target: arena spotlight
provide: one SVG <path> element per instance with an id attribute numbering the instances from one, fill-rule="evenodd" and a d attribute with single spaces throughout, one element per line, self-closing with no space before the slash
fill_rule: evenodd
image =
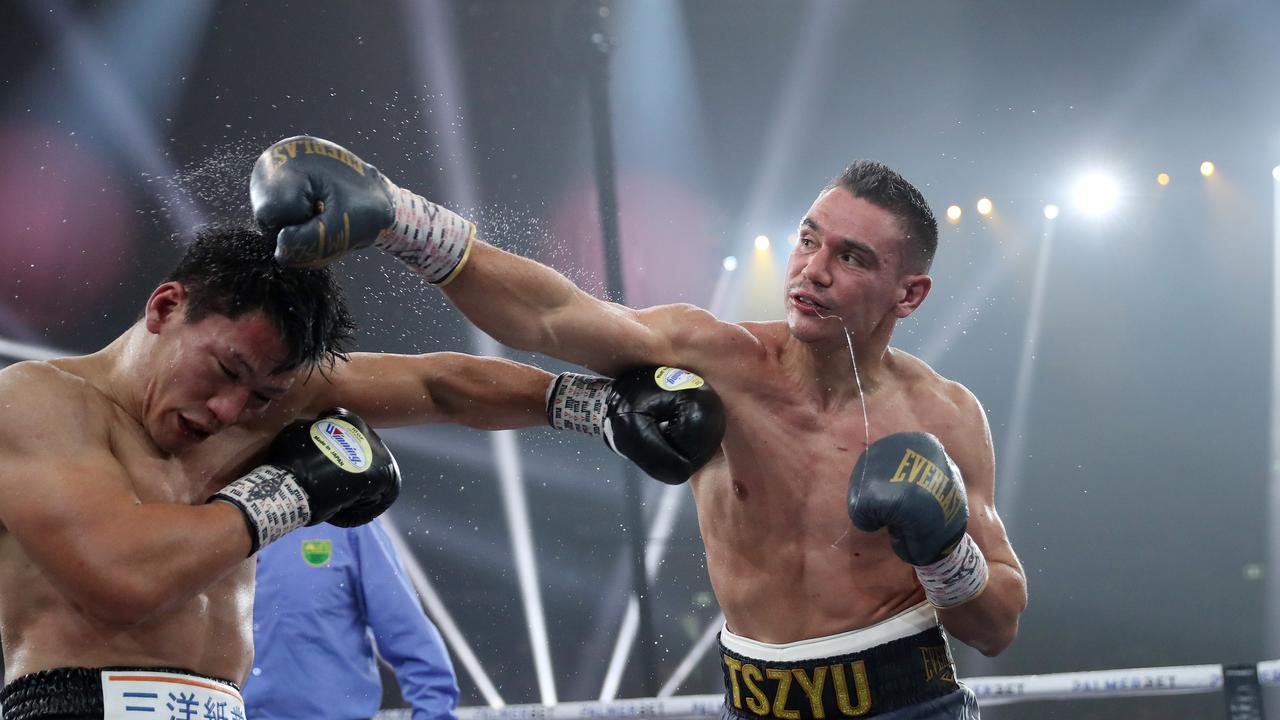
<path id="1" fill-rule="evenodd" d="M 1161 173 L 1157 174 L 1156 180 L 1159 185 L 1163 186 L 1167 186 L 1170 182 L 1170 176 L 1166 173 Z"/>
<path id="2" fill-rule="evenodd" d="M 765 235 L 757 235 L 754 240 L 754 245 L 757 251 L 767 251 L 770 246 L 770 239 Z"/>
<path id="3" fill-rule="evenodd" d="M 1272 175 L 1275 180 L 1280 181 L 1280 166 L 1275 166 L 1272 171 Z"/>
<path id="4" fill-rule="evenodd" d="M 727 272 L 732 272 L 737 269 L 738 262 L 737 258 L 734 256 L 726 256 L 723 261 L 723 269 Z"/>
<path id="5" fill-rule="evenodd" d="M 991 214 L 993 210 L 993 203 L 988 197 L 981 197 L 976 204 L 976 208 L 979 214 L 985 217 Z"/>
<path id="6" fill-rule="evenodd" d="M 1050 220 L 1056 219 L 1060 213 L 1060 207 L 1054 204 L 1046 204 L 1043 209 L 1044 217 Z"/>
<path id="7" fill-rule="evenodd" d="M 957 223 L 961 219 L 963 211 L 960 206 L 952 204 L 946 209 L 946 217 L 949 222 L 953 224 Z"/>
<path id="8" fill-rule="evenodd" d="M 1200 164 L 1200 172 L 1202 176 L 1209 177 L 1213 175 L 1216 169 L 1216 168 L 1213 162 L 1206 160 Z"/>
<path id="9" fill-rule="evenodd" d="M 1120 188 L 1116 180 L 1107 174 L 1100 172 L 1092 172 L 1082 177 L 1076 184 L 1073 194 L 1074 201 L 1077 208 L 1087 215 L 1096 216 L 1104 215 L 1113 210 L 1118 203 Z"/>

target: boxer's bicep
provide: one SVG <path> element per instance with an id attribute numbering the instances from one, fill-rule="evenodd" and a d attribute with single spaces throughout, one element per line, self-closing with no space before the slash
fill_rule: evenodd
<path id="1" fill-rule="evenodd" d="M 745 357 L 748 346 L 754 347 L 757 343 L 749 333 L 739 326 L 719 321 L 709 312 L 691 304 L 669 304 L 637 310 L 603 302 L 608 312 L 599 318 L 590 335 L 577 340 L 591 355 L 578 362 L 591 369 L 612 377 L 640 366 L 659 365 L 678 367 L 703 375 L 714 384 L 716 378 L 726 366 L 725 359 Z"/>
<path id="2" fill-rule="evenodd" d="M 56 394 L 42 402 L 8 404 L 6 414 L 21 407 L 25 421 L 20 432 L 5 433 L 0 440 L 0 518 L 30 558 L 49 574 L 70 582 L 84 575 L 85 564 L 108 558 L 121 529 L 115 520 L 139 502 L 125 469 L 111 452 L 105 433 L 87 424 L 81 408 L 60 406 Z"/>
<path id="3" fill-rule="evenodd" d="M 1014 552 L 995 504 L 995 464 L 994 449 L 988 421 L 980 403 L 972 393 L 957 383 L 952 390 L 956 420 L 946 434 L 951 438 L 947 447 L 964 479 L 970 514 L 968 532 L 975 540 L 990 564 L 997 563 L 1009 566 L 1015 573 L 1022 574 L 1022 568 Z"/>

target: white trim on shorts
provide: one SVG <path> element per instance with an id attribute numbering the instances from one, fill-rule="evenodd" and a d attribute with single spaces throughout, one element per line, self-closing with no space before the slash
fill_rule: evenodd
<path id="1" fill-rule="evenodd" d="M 867 627 L 828 636 L 780 644 L 767 643 L 736 635 L 729 630 L 726 623 L 720 632 L 720 641 L 725 648 L 741 656 L 763 661 L 788 662 L 823 659 L 861 652 L 897 639 L 914 635 L 938 625 L 935 608 L 927 602 L 923 602 L 890 618 Z"/>

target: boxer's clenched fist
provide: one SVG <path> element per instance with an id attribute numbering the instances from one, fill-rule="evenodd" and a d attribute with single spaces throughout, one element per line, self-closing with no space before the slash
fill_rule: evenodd
<path id="1" fill-rule="evenodd" d="M 374 167 L 338 145 L 310 136 L 296 136 L 276 142 L 259 156 L 250 179 L 250 196 L 255 219 L 265 233 L 276 238 L 276 259 L 285 265 L 311 267 L 326 264 L 351 251 L 373 245 L 394 254 L 430 283 L 443 284 L 460 271 L 475 235 L 474 225 L 457 214 L 396 186 Z"/>

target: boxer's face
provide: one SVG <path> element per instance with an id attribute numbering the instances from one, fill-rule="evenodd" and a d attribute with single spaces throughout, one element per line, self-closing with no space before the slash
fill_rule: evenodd
<path id="1" fill-rule="evenodd" d="M 842 324 L 858 338 L 870 335 L 878 326 L 894 317 L 906 317 L 924 297 L 912 298 L 919 290 L 920 277 L 927 286 L 927 276 L 908 275 L 903 272 L 903 250 L 906 242 L 899 221 L 889 212 L 840 187 L 822 193 L 809 209 L 798 230 L 798 241 L 788 261 L 785 302 L 787 322 L 793 336 L 804 342 L 844 341 Z"/>
<path id="2" fill-rule="evenodd" d="M 221 430 L 258 418 L 272 401 L 289 392 L 298 370 L 273 372 L 286 355 L 286 347 L 270 321 L 260 311 L 252 311 L 234 319 L 214 314 L 195 322 L 187 322 L 180 311 L 165 322 L 155 347 L 151 379 L 144 396 L 144 422 L 154 442 L 165 452 L 178 453 L 194 446 Z"/>

